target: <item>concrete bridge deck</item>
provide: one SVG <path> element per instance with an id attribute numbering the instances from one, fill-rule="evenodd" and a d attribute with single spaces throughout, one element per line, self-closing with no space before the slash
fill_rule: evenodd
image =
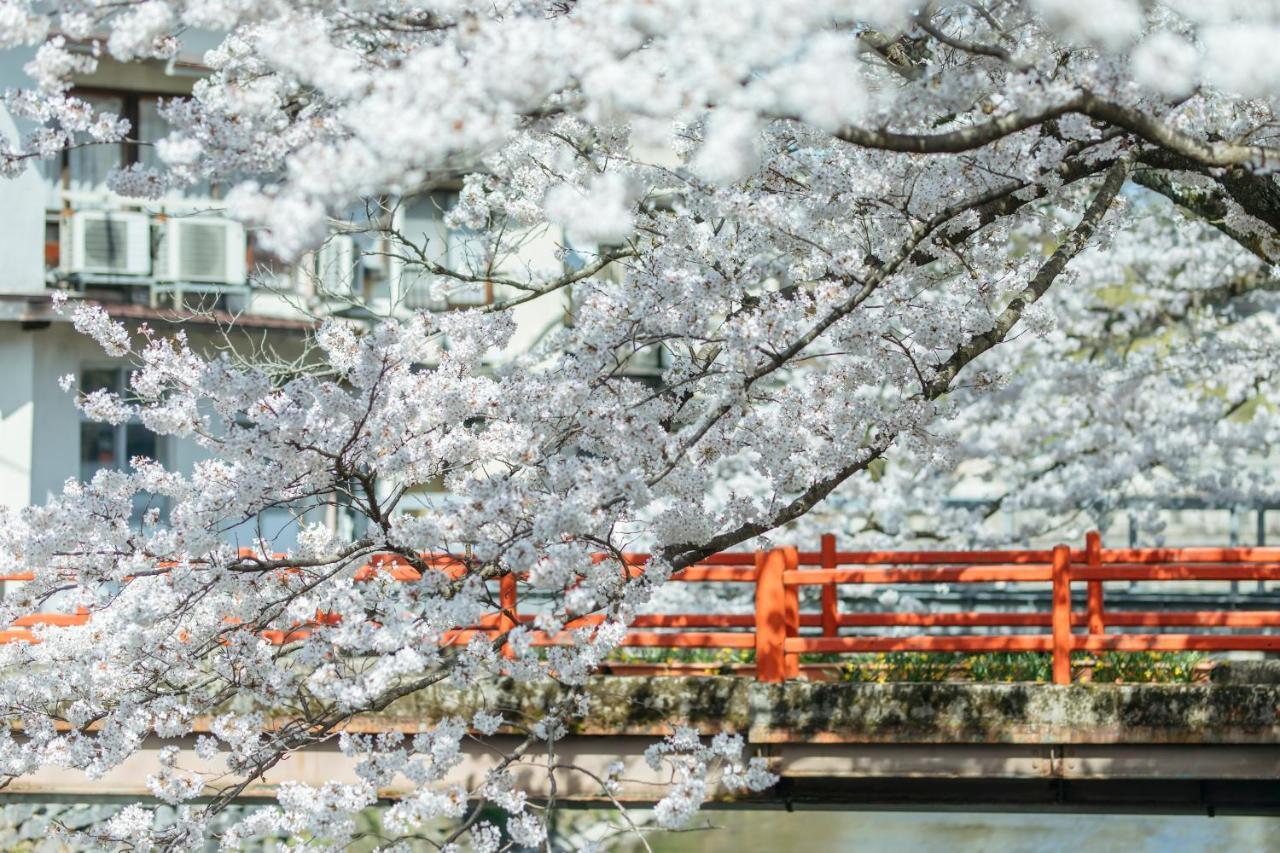
<path id="1" fill-rule="evenodd" d="M 748 740 L 750 754 L 767 756 L 782 782 L 769 792 L 744 798 L 716 792 L 717 805 L 732 807 L 907 808 L 959 808 L 1280 814 L 1280 682 L 1273 668 L 1220 667 L 1214 682 L 1201 684 L 879 684 L 791 681 L 773 684 L 732 677 L 595 678 L 590 685 L 593 713 L 555 746 L 555 765 L 575 765 L 599 776 L 618 757 L 626 764 L 617 799 L 642 805 L 662 795 L 665 777 L 645 764 L 642 751 L 675 724 L 691 725 L 705 735 L 732 730 Z M 451 714 L 468 718 L 479 708 L 501 709 L 508 720 L 532 719 L 558 696 L 556 685 L 501 682 L 467 690 L 433 689 L 403 700 L 378 716 L 354 719 L 354 730 L 416 732 Z M 50 769 L 13 781 L 0 798 L 146 798 L 146 777 L 158 769 L 158 740 L 103 777 L 92 781 L 78 771 Z M 283 781 L 354 780 L 353 763 L 332 744 L 296 753 L 246 789 L 246 799 L 272 798 Z M 559 802 L 593 806 L 606 800 L 598 783 L 587 774 L 567 768 L 556 771 L 556 797 Z M 496 760 L 492 748 L 472 742 L 452 778 L 473 790 Z M 547 793 L 546 750 L 533 749 L 518 772 L 532 794 Z M 194 737 L 183 744 L 180 768 L 215 770 L 194 756 Z M 495 746 L 511 746 L 521 737 L 513 731 L 497 735 Z M 409 788 L 407 780 L 381 792 L 392 799 Z"/>

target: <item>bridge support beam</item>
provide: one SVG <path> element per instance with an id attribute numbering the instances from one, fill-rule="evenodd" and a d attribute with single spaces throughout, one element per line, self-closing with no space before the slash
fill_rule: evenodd
<path id="1" fill-rule="evenodd" d="M 782 779 L 773 790 L 747 797 L 716 791 L 711 805 L 741 808 L 795 807 L 840 808 L 958 808 L 1186 812 L 1220 811 L 1280 815 L 1280 746 L 1169 745 L 892 744 L 786 742 L 756 747 Z M 573 735 L 556 743 L 556 763 L 581 768 L 555 771 L 555 797 L 563 804 L 607 807 L 610 803 L 590 774 L 603 779 L 615 759 L 623 762 L 620 786 L 612 795 L 622 802 L 642 806 L 661 798 L 671 774 L 649 768 L 642 753 L 654 739 L 643 736 Z M 146 778 L 161 771 L 161 748 L 176 742 L 155 740 L 98 780 L 88 780 L 78 771 L 48 770 L 17 780 L 0 795 L 0 802 L 19 800 L 151 799 Z M 249 785 L 240 799 L 246 802 L 273 800 L 284 781 L 320 786 L 330 781 L 356 782 L 355 762 L 330 744 L 295 755 Z M 477 791 L 496 762 L 491 751 L 473 744 L 446 781 Z M 515 769 L 519 785 L 536 799 L 551 794 L 545 753 L 535 750 Z M 183 768 L 216 771 L 194 757 L 194 738 L 180 741 Z M 401 779 L 378 792 L 391 801 L 414 790 L 408 780 Z M 494 740 L 497 748 L 515 746 L 515 736 Z"/>

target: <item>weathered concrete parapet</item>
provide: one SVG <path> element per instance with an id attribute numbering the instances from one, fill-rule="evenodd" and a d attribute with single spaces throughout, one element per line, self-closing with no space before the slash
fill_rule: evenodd
<path id="1" fill-rule="evenodd" d="M 673 725 L 688 725 L 710 734 L 725 729 L 746 733 L 750 726 L 750 690 L 756 684 L 748 679 L 724 677 L 603 677 L 592 678 L 585 687 L 590 700 L 590 715 L 575 724 L 572 733 L 586 735 L 662 735 L 670 732 Z M 443 685 L 430 688 L 396 702 L 379 715 L 360 718 L 357 724 L 360 729 L 398 728 L 409 731 L 453 715 L 468 720 L 477 710 L 501 711 L 510 722 L 535 722 L 568 691 L 552 681 L 524 683 L 505 678 L 466 688 Z"/>
<path id="2" fill-rule="evenodd" d="M 1074 685 L 939 683 L 907 684 L 875 684 L 792 682 L 772 685 L 752 684 L 750 740 L 762 743 L 809 741 L 871 743 L 1103 744 L 1108 743 L 1280 743 L 1280 686 L 1220 684 L 1078 684 Z"/>
<path id="3" fill-rule="evenodd" d="M 1280 814 L 1280 684 L 1238 684 L 1245 670 L 1220 683 L 1166 685 L 782 682 L 771 685 L 734 677 L 600 677 L 586 684 L 591 713 L 555 743 L 555 768 L 544 744 L 536 744 L 514 769 L 521 787 L 535 797 L 554 795 L 559 801 L 595 804 L 613 799 L 650 804 L 666 794 L 671 772 L 648 766 L 644 749 L 678 725 L 690 725 L 705 735 L 727 730 L 746 736 L 752 754 L 766 758 L 781 780 L 774 788 L 750 798 L 717 788 L 708 795 L 720 805 L 764 804 L 912 808 L 930 807 L 1069 808 Z M 511 726 L 484 744 L 465 742 L 463 759 L 444 781 L 476 791 L 505 751 L 521 743 L 525 724 L 567 696 L 555 683 L 524 684 L 504 679 L 463 688 L 439 686 L 405 698 L 381 713 L 352 720 L 353 730 L 415 732 L 451 716 L 469 720 L 478 710 L 501 711 Z M 10 783 L 5 796 L 149 796 L 145 780 L 159 769 L 172 740 L 154 739 L 100 778 L 50 765 Z M 356 761 L 330 740 L 298 752 L 246 784 L 242 798 L 271 798 L 286 784 L 356 780 Z M 181 766 L 225 780 L 225 768 L 199 756 L 194 734 L 181 742 Z M 392 800 L 415 789 L 412 780 L 396 778 L 379 792 Z M 621 789 L 605 794 L 599 781 L 621 760 Z"/>
<path id="4" fill-rule="evenodd" d="M 772 685 L 731 677 L 661 677 L 641 678 L 599 677 L 587 683 L 591 713 L 574 728 L 575 735 L 662 735 L 676 725 L 690 725 L 708 734 L 723 730 L 737 731 L 753 742 L 1040 744 L 1129 743 L 1197 744 L 1201 743 L 1280 744 L 1280 684 L 1077 684 L 1066 686 L 1026 683 L 894 683 L 882 684 L 792 681 Z M 359 729 L 395 728 L 411 731 L 451 715 L 468 719 L 481 708 L 502 711 L 511 722 L 534 721 L 564 693 L 555 683 L 521 683 L 505 679 L 469 688 L 436 687 L 399 701 L 382 714 L 358 721 Z"/>
<path id="5" fill-rule="evenodd" d="M 1218 684 L 1280 685 L 1280 660 L 1274 659 L 1258 660 L 1224 661 L 1217 662 L 1210 671 L 1211 682 Z"/>

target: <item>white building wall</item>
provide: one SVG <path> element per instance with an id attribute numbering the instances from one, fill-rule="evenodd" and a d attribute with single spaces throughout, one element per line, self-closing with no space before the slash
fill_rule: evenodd
<path id="1" fill-rule="evenodd" d="M 34 354 L 33 335 L 20 333 L 18 323 L 0 324 L 0 366 L 4 373 L 4 380 L 0 384 L 0 505 L 12 508 L 24 507 L 30 500 L 33 462 L 32 455 L 34 420 L 34 396 L 32 387 Z"/>
<path id="2" fill-rule="evenodd" d="M 74 391 L 64 392 L 58 385 L 59 378 L 68 374 L 78 375 L 85 366 L 109 366 L 116 364 L 90 339 L 78 333 L 67 323 L 58 322 L 44 329 L 27 332 L 32 336 L 34 355 L 33 380 L 31 390 L 35 413 L 32 449 L 32 477 L 29 501 L 34 504 L 40 504 L 61 493 L 65 480 L 79 475 L 80 445 L 80 414 L 75 405 Z"/>
<path id="3" fill-rule="evenodd" d="M 6 369 L 23 357 L 28 358 L 27 382 L 15 381 L 11 394 L 6 384 L 0 382 L 0 404 L 5 416 L 0 422 L 0 465 L 9 452 L 16 462 L 0 470 L 0 494 L 7 503 L 11 492 L 18 505 L 42 503 L 61 492 L 66 479 L 80 475 L 80 414 L 75 405 L 75 391 L 63 392 L 58 380 L 69 373 L 78 377 L 87 368 L 129 368 L 129 361 L 107 357 L 92 339 L 75 331 L 68 322 L 57 322 L 44 329 L 20 332 L 17 324 L 0 324 L 0 356 Z M 160 450 L 160 462 L 181 473 L 190 473 L 195 463 L 209 455 L 194 439 L 164 436 Z M 198 349 L 203 342 L 201 332 L 188 330 L 192 343 Z M 30 483 L 22 497 L 18 475 L 23 470 Z M 9 418 L 9 398 L 16 402 L 15 417 Z M 14 362 L 8 360 L 9 351 L 14 351 Z M 24 465 L 18 463 L 25 455 L 29 461 Z M 286 342 L 281 342 L 285 354 L 289 352 Z M 25 350 L 19 344 L 28 340 Z"/>
<path id="4" fill-rule="evenodd" d="M 74 394 L 61 391 L 57 379 L 68 373 L 78 374 L 85 365 L 111 365 L 92 341 L 75 332 L 68 323 L 54 323 L 46 327 L 24 328 L 17 322 L 0 323 L 0 366 L 5 374 L 0 386 L 0 503 L 11 508 L 44 502 L 61 491 L 66 478 L 78 476 L 80 452 L 80 415 L 74 404 Z"/>
<path id="5" fill-rule="evenodd" d="M 3 202 L 0 206 L 0 287 L 0 293 L 38 293 L 44 290 L 44 212 L 45 190 L 38 168 L 30 167 L 17 177 L 3 180 Z M 29 50 L 0 50 L 0 88 L 18 87 L 27 83 L 21 69 L 29 59 Z M 6 110 L 0 108 L 0 132 L 9 142 L 16 144 L 23 130 Z"/>
<path id="6" fill-rule="evenodd" d="M 515 307 L 513 313 L 516 329 L 504 353 L 508 357 L 531 350 L 550 329 L 563 323 L 568 303 L 568 289 L 563 289 Z M 558 275 L 564 270 L 556 254 L 565 239 L 560 228 L 546 228 L 522 244 L 520 257 L 508 260 L 508 272 L 513 279 L 518 276 L 520 267 L 524 265 L 534 269 L 551 270 Z M 501 300 L 519 297 L 519 291 L 499 286 L 495 288 L 495 298 Z"/>

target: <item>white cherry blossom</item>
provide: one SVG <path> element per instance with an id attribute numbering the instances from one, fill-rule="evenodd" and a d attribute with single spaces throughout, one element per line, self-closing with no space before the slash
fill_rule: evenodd
<path id="1" fill-rule="evenodd" d="M 441 845 L 542 844 L 546 820 L 515 781 L 526 750 L 550 750 L 589 709 L 582 690 L 639 612 L 677 600 L 669 575 L 719 550 L 804 542 L 829 529 L 868 546 L 922 539 L 969 543 L 1060 533 L 1172 495 L 1198 495 L 1225 505 L 1276 500 L 1274 471 L 1258 464 L 1280 437 L 1275 405 L 1280 203 L 1274 176 L 1277 3 L 1044 1 L 928 4 L 877 0 L 581 0 L 577 2 L 152 0 L 126 4 L 0 0 L 0 46 L 23 51 L 31 85 L 2 96 L 22 130 L 0 150 L 0 171 L 11 177 L 71 147 L 128 140 L 130 124 L 76 96 L 71 83 L 98 60 L 158 62 L 180 55 L 193 27 L 222 33 L 191 96 L 162 107 L 174 132 L 155 146 L 162 171 L 129 170 L 112 178 L 115 190 L 146 196 L 208 180 L 229 186 L 226 204 L 285 258 L 307 258 L 339 223 L 370 236 L 439 293 L 487 283 L 495 303 L 437 315 L 405 309 L 372 322 L 330 316 L 309 337 L 306 358 L 286 365 L 122 322 L 77 298 L 74 325 L 132 368 L 127 391 L 76 394 L 83 417 L 194 440 L 202 455 L 187 471 L 142 458 L 0 519 L 0 560 L 35 575 L 0 601 L 0 626 L 47 609 L 88 611 L 88 625 L 35 628 L 36 643 L 0 644 L 0 780 L 52 764 L 102 775 L 136 753 L 148 737 L 179 738 L 207 720 L 195 752 L 244 781 L 421 689 L 558 678 L 562 697 L 541 719 L 515 721 L 486 708 L 412 736 L 341 736 L 359 779 L 295 786 L 221 836 L 227 850 L 268 832 L 302 834 L 339 849 L 388 778 L 409 779 L 411 792 L 387 810 L 386 830 L 406 834 L 439 817 L 470 827 Z M 774 777 L 728 733 L 709 742 L 682 728 L 648 754 L 674 781 L 655 811 L 660 826 L 681 826 L 717 791 L 765 789 Z M 181 820 L 160 827 L 147 808 L 131 804 L 90 834 L 97 843 L 196 849 L 237 789 L 193 802 L 208 780 L 175 759 L 149 781 L 155 796 L 181 805 Z M 461 189 L 446 222 L 478 247 L 466 261 L 441 259 L 397 231 L 398 213 L 441 188 Z M 498 584 L 512 575 L 546 607 L 506 635 L 441 644 L 498 609 Z M 468 738 L 506 737 L 520 726 L 527 742 L 472 791 L 446 781 Z M 282 507 L 295 517 L 299 546 L 282 557 L 266 529 L 242 555 L 230 538 Z M 515 353 L 520 307 L 553 299 L 565 317 Z M 391 554 L 423 576 L 407 582 L 364 566 Z M 475 798 L 507 811 L 504 821 L 465 823 Z M 523 257 L 532 234 L 560 243 L 553 260 Z M 642 572 L 624 573 L 619 554 L 652 553 Z M 568 645 L 536 647 L 537 632 L 568 632 Z M 284 710 L 302 722 L 285 730 L 267 724 Z M 458 571 L 444 571 L 421 555 L 449 555 Z M 330 524 L 338 506 L 359 523 Z M 1013 529 L 988 521 L 1016 510 Z"/>

